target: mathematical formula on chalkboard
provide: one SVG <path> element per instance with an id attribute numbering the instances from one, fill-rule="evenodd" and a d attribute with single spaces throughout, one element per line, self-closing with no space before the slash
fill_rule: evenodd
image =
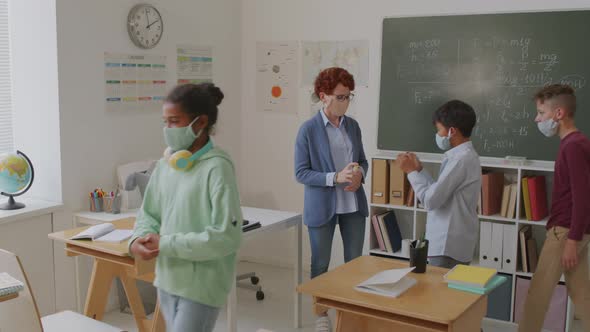
<path id="1" fill-rule="evenodd" d="M 506 14 L 415 18 L 393 18 L 384 20 L 379 134 L 378 143 L 380 149 L 405 150 L 415 150 L 427 152 L 437 152 L 430 139 L 408 139 L 420 129 L 433 131 L 430 116 L 441 104 L 451 99 L 460 99 L 472 104 L 477 114 L 477 125 L 472 134 L 473 141 L 480 154 L 489 156 L 522 155 L 537 159 L 553 159 L 556 148 L 556 142 L 547 142 L 538 132 L 534 121 L 537 111 L 533 96 L 536 91 L 546 85 L 557 83 L 568 84 L 575 88 L 579 102 L 585 102 L 589 73 L 587 63 L 590 52 L 581 42 L 590 30 L 590 14 L 586 12 L 574 12 L 571 32 L 566 23 L 564 33 L 556 35 L 544 21 L 548 18 L 567 20 L 565 12 L 549 13 Z M 549 151 L 534 146 L 535 142 L 546 144 Z"/>

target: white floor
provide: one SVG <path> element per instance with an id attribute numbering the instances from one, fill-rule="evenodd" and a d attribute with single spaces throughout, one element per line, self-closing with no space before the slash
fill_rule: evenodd
<path id="1" fill-rule="evenodd" d="M 294 303 L 292 295 L 293 275 L 292 270 L 254 263 L 241 262 L 238 266 L 238 273 L 244 273 L 254 271 L 259 275 L 265 296 L 264 301 L 257 301 L 253 291 L 238 288 L 238 332 L 252 332 L 262 328 L 268 330 L 278 332 L 288 332 L 295 331 L 314 332 L 314 319 L 311 309 L 311 298 L 303 296 L 303 327 L 299 329 L 293 328 Z M 114 311 L 105 315 L 105 321 L 114 326 L 133 332 L 138 331 L 131 315 Z M 511 332 L 517 329 L 511 324 L 503 324 L 495 322 L 484 321 L 482 327 L 485 332 Z M 225 310 L 222 310 L 214 332 L 227 332 Z M 579 324 L 575 324 L 573 331 L 583 331 Z"/>

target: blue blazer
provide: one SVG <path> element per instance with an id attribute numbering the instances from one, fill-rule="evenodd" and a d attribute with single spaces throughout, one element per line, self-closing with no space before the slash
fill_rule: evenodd
<path id="1" fill-rule="evenodd" d="M 328 137 L 321 114 L 318 112 L 315 116 L 307 121 L 300 127 L 295 144 L 295 176 L 297 181 L 305 185 L 304 194 L 304 208 L 303 219 L 306 226 L 317 227 L 330 221 L 336 213 L 336 187 L 326 186 L 326 177 L 328 173 L 341 171 L 336 169 L 331 155 Z M 344 123 L 346 131 L 351 141 L 353 150 L 353 162 L 357 162 L 364 170 L 366 175 L 368 171 L 368 165 L 362 143 L 361 130 L 356 120 L 346 116 Z M 366 217 L 368 216 L 368 206 L 364 189 L 362 184 L 356 193 L 359 212 Z"/>

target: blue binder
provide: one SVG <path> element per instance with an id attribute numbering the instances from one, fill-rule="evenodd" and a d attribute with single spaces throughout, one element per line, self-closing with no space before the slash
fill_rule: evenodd
<path id="1" fill-rule="evenodd" d="M 394 212 L 392 211 L 385 216 L 383 220 L 390 240 L 393 252 L 401 250 L 402 237 L 400 229 Z"/>

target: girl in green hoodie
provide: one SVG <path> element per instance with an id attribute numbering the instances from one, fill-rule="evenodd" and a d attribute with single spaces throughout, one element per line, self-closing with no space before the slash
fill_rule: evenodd
<path id="1" fill-rule="evenodd" d="M 133 236 L 129 242 L 130 254 L 145 260 L 157 257 L 155 285 L 158 289 L 160 305 L 169 332 L 208 332 L 213 330 L 218 315 L 233 284 L 237 250 L 240 246 L 242 231 L 242 218 L 239 197 L 233 163 L 225 152 L 214 146 L 209 136 L 217 120 L 218 106 L 224 97 L 222 91 L 212 84 L 188 84 L 175 87 L 167 97 L 163 106 L 164 136 L 168 148 L 152 174 L 144 196 L 143 204 L 138 214 Z"/>

